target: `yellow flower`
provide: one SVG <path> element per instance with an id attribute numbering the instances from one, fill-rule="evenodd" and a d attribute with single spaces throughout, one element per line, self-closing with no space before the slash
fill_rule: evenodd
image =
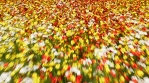
<path id="1" fill-rule="evenodd" d="M 17 54 L 16 57 L 17 58 L 25 56 L 21 53 L 19 54 Z"/>
<path id="2" fill-rule="evenodd" d="M 10 54 L 7 54 L 5 57 L 5 59 L 9 59 L 10 58 Z"/>
<path id="3" fill-rule="evenodd" d="M 49 66 L 54 66 L 55 64 L 53 61 L 49 63 Z"/>
<path id="4" fill-rule="evenodd" d="M 126 50 L 125 48 L 121 48 L 121 52 L 123 53 L 127 51 Z"/>
<path id="5" fill-rule="evenodd" d="M 37 73 L 33 73 L 32 76 L 34 83 L 37 83 L 37 79 L 38 77 Z"/>
<path id="6" fill-rule="evenodd" d="M 13 76 L 15 75 L 17 71 L 13 70 L 15 71 L 12 71 L 10 75 Z"/>
<path id="7" fill-rule="evenodd" d="M 58 69 L 60 68 L 60 64 L 56 64 L 55 68 Z"/>
<path id="8" fill-rule="evenodd" d="M 5 22 L 0 22 L 0 25 L 3 25 L 4 26 L 8 24 Z"/>
<path id="9" fill-rule="evenodd" d="M 119 70 L 120 69 L 120 65 L 118 63 L 117 65 L 116 63 L 115 68 Z"/>
<path id="10" fill-rule="evenodd" d="M 120 82 L 124 82 L 125 80 L 123 76 L 121 74 L 120 78 Z"/>
<path id="11" fill-rule="evenodd" d="M 58 31 L 58 28 L 56 27 L 53 29 L 56 31 Z"/>
<path id="12" fill-rule="evenodd" d="M 148 72 L 149 75 L 149 67 L 148 65 L 145 69 L 147 73 Z"/>
<path id="13" fill-rule="evenodd" d="M 104 66 L 106 74 L 107 73 L 111 72 L 110 71 L 109 67 L 106 63 Z"/>
<path id="14" fill-rule="evenodd" d="M 32 59 L 34 56 L 34 54 L 31 54 L 29 57 L 29 59 Z"/>
<path id="15" fill-rule="evenodd" d="M 2 40 L 6 40 L 8 37 L 8 35 L 4 35 L 2 39 Z"/>
<path id="16" fill-rule="evenodd" d="M 57 75 L 60 76 L 61 74 L 61 72 L 59 71 L 57 71 Z"/>
<path id="17" fill-rule="evenodd" d="M 97 36 L 96 34 L 95 39 L 98 40 L 99 38 L 98 34 Z"/>
<path id="18" fill-rule="evenodd" d="M 76 54 L 73 54 L 73 58 L 76 58 L 77 57 Z"/>
<path id="19" fill-rule="evenodd" d="M 149 50 L 146 49 L 146 52 L 149 57 Z"/>
<path id="20" fill-rule="evenodd" d="M 68 37 L 73 35 L 75 33 L 70 30 L 68 30 L 66 34 L 67 37 L 68 35 Z"/>
<path id="21" fill-rule="evenodd" d="M 73 39 L 71 42 L 71 46 L 72 45 L 75 43 Z"/>
<path id="22" fill-rule="evenodd" d="M 76 79 L 74 75 L 71 75 L 70 77 L 70 81 L 75 82 L 75 78 Z"/>
<path id="23" fill-rule="evenodd" d="M 53 69 L 53 67 L 49 67 L 48 70 L 51 72 Z"/>
<path id="24" fill-rule="evenodd" d="M 144 75 L 143 71 L 139 70 L 136 71 L 138 72 L 136 72 L 139 77 L 143 77 Z"/>
<path id="25" fill-rule="evenodd" d="M 123 58 L 125 61 L 127 59 L 127 55 L 124 55 Z"/>
<path id="26" fill-rule="evenodd" d="M 29 67 L 32 68 L 34 64 L 33 61 L 30 61 L 29 63 Z"/>
<path id="27" fill-rule="evenodd" d="M 144 46 L 143 44 L 141 47 L 142 50 L 145 50 L 146 48 L 145 44 Z"/>
<path id="28" fill-rule="evenodd" d="M 115 55 L 114 60 L 119 60 L 119 58 L 120 57 L 116 56 Z"/>
<path id="29" fill-rule="evenodd" d="M 69 69 L 68 68 L 68 65 L 64 65 L 63 68 L 65 70 Z"/>
<path id="30" fill-rule="evenodd" d="M 105 81 L 104 77 L 100 77 L 99 80 L 100 83 L 105 83 Z"/>
<path id="31" fill-rule="evenodd" d="M 9 67 L 10 67 L 14 66 L 14 62 L 10 62 L 8 66 Z"/>
<path id="32" fill-rule="evenodd" d="M 77 63 L 73 63 L 72 65 L 73 67 L 77 67 Z"/>
<path id="33" fill-rule="evenodd" d="M 89 78 L 93 77 L 92 76 L 92 74 L 90 73 L 88 73 Z"/>

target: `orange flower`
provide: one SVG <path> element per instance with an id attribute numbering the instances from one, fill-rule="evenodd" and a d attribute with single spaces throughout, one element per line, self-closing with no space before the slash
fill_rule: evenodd
<path id="1" fill-rule="evenodd" d="M 5 68 L 10 64 L 6 62 L 4 65 Z"/>
<path id="2" fill-rule="evenodd" d="M 21 83 L 22 79 L 23 78 L 19 78 L 17 82 L 17 83 Z"/>

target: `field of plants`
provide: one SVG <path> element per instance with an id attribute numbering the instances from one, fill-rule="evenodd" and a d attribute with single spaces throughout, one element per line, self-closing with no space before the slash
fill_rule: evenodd
<path id="1" fill-rule="evenodd" d="M 149 0 L 0 0 L 0 83 L 149 83 Z"/>

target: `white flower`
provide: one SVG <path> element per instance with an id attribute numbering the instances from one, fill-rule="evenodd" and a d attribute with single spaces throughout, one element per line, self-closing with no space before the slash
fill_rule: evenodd
<path id="1" fill-rule="evenodd" d="M 46 68 L 44 67 L 42 67 L 41 70 L 45 72 L 46 72 Z"/>
<path id="2" fill-rule="evenodd" d="M 3 83 L 4 79 L 0 76 L 0 83 Z"/>
<path id="3" fill-rule="evenodd" d="M 133 81 L 129 81 L 129 83 L 135 83 Z"/>
<path id="4" fill-rule="evenodd" d="M 53 29 L 54 28 L 51 23 L 48 27 L 48 29 Z"/>
<path id="5" fill-rule="evenodd" d="M 138 24 L 138 21 L 134 20 L 131 20 L 131 22 L 135 23 L 133 24 Z"/>
<path id="6" fill-rule="evenodd" d="M 45 46 L 45 44 L 43 40 L 42 42 L 38 43 L 40 47 L 41 47 Z"/>
<path id="7" fill-rule="evenodd" d="M 135 47 L 132 45 L 128 45 L 129 48 L 133 49 Z"/>
<path id="8" fill-rule="evenodd" d="M 69 83 L 73 83 L 71 82 L 66 82 Z"/>
<path id="9" fill-rule="evenodd" d="M 56 36 L 60 36 L 60 33 L 58 32 L 57 31 Z"/>
<path id="10" fill-rule="evenodd" d="M 56 50 L 54 53 L 55 56 L 58 56 L 59 54 Z"/>
<path id="11" fill-rule="evenodd" d="M 65 74 L 66 78 L 70 73 L 70 71 L 66 71 Z"/>
<path id="12" fill-rule="evenodd" d="M 107 64 L 111 67 L 114 67 L 114 64 L 108 60 L 107 59 L 106 64 Z"/>
<path id="13" fill-rule="evenodd" d="M 30 37 L 32 40 L 34 38 L 34 34 L 31 34 Z"/>
<path id="14" fill-rule="evenodd" d="M 54 49 L 53 47 L 51 51 L 52 53 L 56 51 L 55 47 Z"/>
<path id="15" fill-rule="evenodd" d="M 85 60 L 88 61 L 86 62 L 92 64 L 92 62 L 90 58 L 89 58 Z"/>
<path id="16" fill-rule="evenodd" d="M 113 53 L 117 53 L 117 49 L 116 51 L 113 47 L 111 47 L 107 49 L 113 52 Z"/>
<path id="17" fill-rule="evenodd" d="M 32 78 L 30 78 L 24 83 L 33 83 L 33 82 Z"/>
<path id="18" fill-rule="evenodd" d="M 35 71 L 40 67 L 35 65 L 34 65 L 33 67 L 33 71 Z"/>
<path id="19" fill-rule="evenodd" d="M 124 44 L 124 42 L 123 41 L 119 41 L 120 44 Z"/>
<path id="20" fill-rule="evenodd" d="M 136 38 L 140 38 L 141 37 L 139 33 L 138 32 L 135 36 Z"/>
<path id="21" fill-rule="evenodd" d="M 36 43 L 37 41 L 32 39 L 31 42 L 32 43 Z"/>
<path id="22" fill-rule="evenodd" d="M 75 67 L 73 67 L 69 70 L 72 72 L 77 73 L 75 74 L 79 75 L 81 74 L 80 70 Z"/>
<path id="23" fill-rule="evenodd" d="M 145 64 L 141 62 L 137 62 L 138 64 L 145 68 L 146 68 L 146 64 Z"/>
<path id="24" fill-rule="evenodd" d="M 144 32 L 139 30 L 138 33 L 138 34 L 143 35 L 147 35 L 147 32 Z"/>
<path id="25" fill-rule="evenodd" d="M 23 65 L 22 64 L 18 64 L 15 68 L 14 70 L 16 70 L 20 69 Z"/>
<path id="26" fill-rule="evenodd" d="M 21 68 L 22 69 L 18 72 L 22 74 L 23 74 L 27 72 L 27 68 L 25 67 Z"/>
<path id="27" fill-rule="evenodd" d="M 9 76 L 5 79 L 5 83 L 8 83 L 11 79 L 11 77 Z"/>
<path id="28" fill-rule="evenodd" d="M 89 58 L 85 60 L 83 60 L 83 65 L 93 64 L 92 63 L 92 62 Z"/>
<path id="29" fill-rule="evenodd" d="M 2 77 L 0 78 L 4 80 L 9 76 L 9 72 L 3 72 L 0 77 Z"/>
<path id="30" fill-rule="evenodd" d="M 149 83 L 149 78 L 147 77 L 142 78 L 144 79 L 144 83 Z"/>
<path id="31" fill-rule="evenodd" d="M 144 42 L 146 43 L 145 44 L 149 46 L 149 40 Z"/>
<path id="32" fill-rule="evenodd" d="M 60 63 L 62 61 L 59 59 L 55 58 L 54 61 L 56 63 Z"/>
<path id="33" fill-rule="evenodd" d="M 144 45 L 145 41 L 144 40 L 140 40 L 139 43 L 140 44 Z"/>
<path id="34" fill-rule="evenodd" d="M 33 82 L 32 78 L 28 77 L 24 78 L 21 82 L 22 83 L 33 83 Z"/>
<path id="35" fill-rule="evenodd" d="M 100 56 L 101 57 L 105 55 L 106 55 L 107 50 L 105 46 L 104 45 L 101 49 L 95 48 L 94 53 L 95 56 Z"/>
<path id="36" fill-rule="evenodd" d="M 23 41 L 28 41 L 28 39 L 27 38 L 23 38 Z"/>
<path id="37" fill-rule="evenodd" d="M 48 38 L 48 35 L 43 35 L 44 38 Z"/>

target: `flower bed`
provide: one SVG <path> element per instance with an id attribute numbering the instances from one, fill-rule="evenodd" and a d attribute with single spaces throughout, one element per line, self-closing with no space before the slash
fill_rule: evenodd
<path id="1" fill-rule="evenodd" d="M 42 0 L 44 1 L 38 0 L 32 1 L 26 0 L 18 2 L 7 1 L 3 0 L 0 5 L 0 72 L 0 83 L 43 83 L 86 83 L 128 83 L 126 82 L 135 83 L 149 83 L 149 16 L 149 2 L 144 0 L 140 1 L 132 0 L 116 0 L 118 1 L 110 0 L 83 0 L 85 1 L 77 0 Z"/>

